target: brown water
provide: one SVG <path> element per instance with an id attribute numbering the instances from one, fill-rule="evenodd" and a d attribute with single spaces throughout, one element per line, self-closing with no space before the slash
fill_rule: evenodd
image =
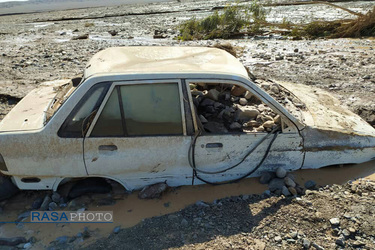
<path id="1" fill-rule="evenodd" d="M 40 240 L 34 247 L 41 248 L 47 245 L 57 237 L 65 235 L 72 236 L 82 231 L 86 225 L 92 232 L 92 237 L 85 241 L 85 245 L 91 243 L 99 238 L 108 236 L 116 226 L 120 226 L 124 228 L 133 226 L 142 221 L 143 219 L 172 213 L 180 210 L 187 206 L 195 203 L 200 200 L 210 203 L 215 200 L 230 196 L 235 196 L 247 194 L 260 194 L 267 189 L 267 185 L 259 184 L 258 178 L 248 178 L 237 183 L 218 186 L 205 185 L 193 186 L 183 186 L 165 194 L 160 199 L 148 200 L 141 200 L 137 198 L 138 192 L 129 195 L 125 195 L 112 206 L 104 206 L 96 207 L 92 205 L 88 210 L 93 211 L 113 211 L 114 215 L 114 223 L 110 224 L 23 224 L 22 228 L 16 227 L 15 224 L 6 224 L 0 227 L 0 237 L 6 237 L 23 236 L 27 238 L 33 236 Z M 351 180 L 364 177 L 375 181 L 375 161 L 371 161 L 363 164 L 355 165 L 350 165 L 343 167 L 330 167 L 314 170 L 300 170 L 293 173 L 296 178 L 296 182 L 302 184 L 308 180 L 315 180 L 319 185 L 336 184 L 341 184 Z M 0 216 L 0 221 L 14 221 L 23 210 L 22 209 L 31 204 L 33 200 L 23 199 L 18 199 L 15 197 L 10 204 L 5 207 L 4 211 Z"/>

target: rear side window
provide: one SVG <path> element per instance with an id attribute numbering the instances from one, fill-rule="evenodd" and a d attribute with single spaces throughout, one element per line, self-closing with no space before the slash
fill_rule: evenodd
<path id="1" fill-rule="evenodd" d="M 142 84 L 123 86 L 117 86 L 112 93 L 101 114 L 91 134 L 92 137 L 134 136 L 171 135 L 182 135 L 183 131 L 180 95 L 178 83 L 160 83 L 156 84 Z M 117 106 L 115 104 L 118 99 Z"/>
<path id="2" fill-rule="evenodd" d="M 63 124 L 58 132 L 59 137 L 78 138 L 83 138 L 87 130 L 88 126 L 95 115 L 111 83 L 105 82 L 106 83 L 101 83 L 94 86 L 86 93 L 73 110 Z"/>

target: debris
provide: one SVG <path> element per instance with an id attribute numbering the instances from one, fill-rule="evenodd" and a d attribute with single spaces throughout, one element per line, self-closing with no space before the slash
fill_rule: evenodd
<path id="1" fill-rule="evenodd" d="M 28 241 L 23 237 L 14 237 L 12 238 L 0 238 L 0 246 L 14 246 L 18 245 L 22 243 L 26 243 Z"/>
<path id="2" fill-rule="evenodd" d="M 308 180 L 310 181 L 307 181 L 304 185 L 306 189 L 311 189 L 309 190 L 315 189 L 316 185 L 316 182 L 312 180 Z"/>
<path id="3" fill-rule="evenodd" d="M 339 218 L 331 218 L 330 221 L 331 225 L 335 226 L 339 226 L 340 224 L 340 222 Z"/>
<path id="4" fill-rule="evenodd" d="M 268 184 L 271 180 L 275 178 L 275 174 L 272 172 L 266 172 L 262 173 L 262 174 L 259 181 L 260 181 L 261 184 Z"/>
<path id="5" fill-rule="evenodd" d="M 165 192 L 168 187 L 169 186 L 165 183 L 158 183 L 145 187 L 139 192 L 138 197 L 141 199 L 148 199 L 159 198 L 163 192 Z"/>
<path id="6" fill-rule="evenodd" d="M 284 178 L 286 176 L 287 172 L 283 167 L 280 167 L 276 169 L 276 176 L 279 178 Z"/>
<path id="7" fill-rule="evenodd" d="M 89 34 L 82 34 L 84 35 L 79 35 L 72 38 L 71 40 L 81 40 L 88 39 L 89 38 Z"/>
<path id="8" fill-rule="evenodd" d="M 40 210 L 44 211 L 48 210 L 49 206 L 50 202 L 51 204 L 51 199 L 49 195 L 47 194 L 44 199 L 40 207 Z"/>
<path id="9" fill-rule="evenodd" d="M 293 187 L 293 189 L 296 185 L 296 184 L 290 177 L 286 176 L 284 179 L 284 182 L 287 187 Z"/>
<path id="10" fill-rule="evenodd" d="M 306 238 L 304 238 L 302 242 L 303 244 L 303 246 L 305 249 L 309 249 L 310 248 L 311 242 Z"/>
<path id="11" fill-rule="evenodd" d="M 118 226 L 113 229 L 113 233 L 116 234 L 120 232 L 121 228 L 121 226 Z"/>

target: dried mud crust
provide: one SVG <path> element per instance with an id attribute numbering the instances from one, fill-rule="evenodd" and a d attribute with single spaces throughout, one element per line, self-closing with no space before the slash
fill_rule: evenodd
<path id="1" fill-rule="evenodd" d="M 233 197 L 217 200 L 211 204 L 199 202 L 173 214 L 147 219 L 132 228 L 122 230 L 117 234 L 113 234 L 108 238 L 102 239 L 87 248 L 89 249 L 99 249 L 106 247 L 113 249 L 222 249 L 232 248 L 255 249 L 301 249 L 305 248 L 316 249 L 333 249 L 343 247 L 350 248 L 375 249 L 375 207 L 373 206 L 375 197 L 375 183 L 364 180 L 356 184 L 336 185 L 313 191 L 308 190 L 305 195 L 300 198 L 269 197 L 256 195 Z"/>

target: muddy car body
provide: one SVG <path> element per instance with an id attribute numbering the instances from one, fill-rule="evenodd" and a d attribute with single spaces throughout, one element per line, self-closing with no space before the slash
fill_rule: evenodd
<path id="1" fill-rule="evenodd" d="M 279 167 L 294 170 L 304 168 L 318 168 L 329 165 L 365 162 L 375 158 L 375 129 L 356 115 L 340 106 L 337 100 L 323 91 L 288 83 L 281 84 L 306 103 L 307 108 L 299 111 L 303 114 L 300 120 L 291 114 L 265 91 L 251 81 L 246 70 L 238 60 L 223 50 L 198 47 L 125 47 L 106 49 L 95 55 L 88 63 L 82 80 L 79 84 L 63 80 L 44 83 L 21 100 L 0 124 L 0 171 L 5 175 L 11 176 L 13 182 L 21 189 L 55 189 L 65 180 L 74 178 L 99 177 L 111 179 L 123 185 L 128 190 L 138 189 L 154 183 L 165 182 L 171 186 L 198 184 L 205 182 L 221 182 L 251 176 L 258 176 L 265 171 L 272 171 Z M 202 130 L 190 86 L 197 83 L 244 88 L 270 108 L 280 119 L 279 126 L 270 132 L 222 133 L 197 133 Z"/>

